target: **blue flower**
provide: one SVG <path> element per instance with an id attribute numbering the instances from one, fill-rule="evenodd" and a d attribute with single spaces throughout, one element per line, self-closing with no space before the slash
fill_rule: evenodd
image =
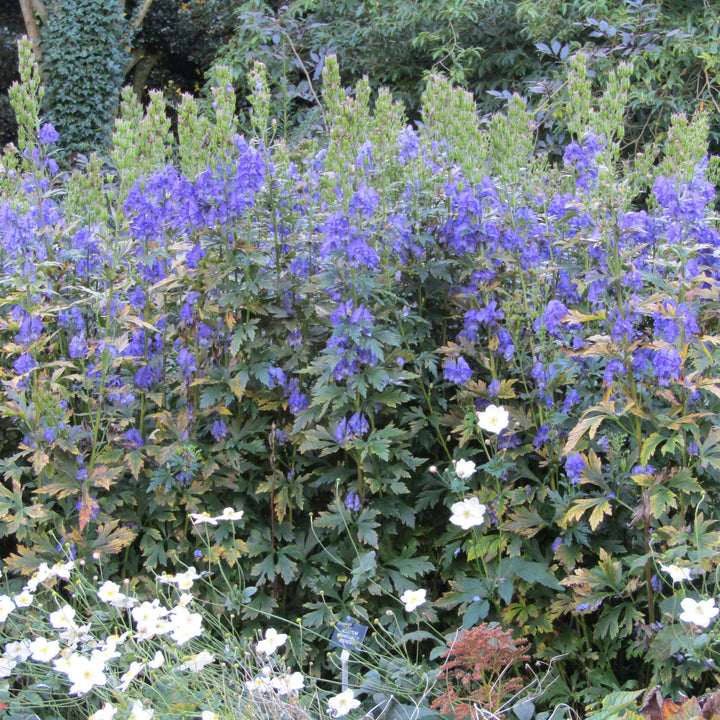
<path id="1" fill-rule="evenodd" d="M 43 124 L 38 133 L 38 138 L 41 143 L 46 144 L 55 144 L 59 139 L 59 135 L 51 123 Z"/>
<path id="2" fill-rule="evenodd" d="M 671 380 L 678 380 L 682 369 L 682 359 L 677 350 L 673 347 L 664 347 L 654 353 L 652 364 L 659 386 L 668 386 Z"/>
<path id="3" fill-rule="evenodd" d="M 462 356 L 448 359 L 444 366 L 444 378 L 449 381 L 461 385 L 466 385 L 472 377 L 472 370 Z"/>
<path id="4" fill-rule="evenodd" d="M 178 354 L 177 360 L 180 368 L 182 370 L 184 379 L 187 380 L 197 369 L 197 363 L 194 356 L 185 348 L 182 348 Z"/>
<path id="5" fill-rule="evenodd" d="M 83 334 L 78 334 L 73 336 L 69 344 L 68 352 L 70 357 L 73 359 L 82 358 L 86 357 L 88 348 L 86 339 Z"/>
<path id="6" fill-rule="evenodd" d="M 124 433 L 124 436 L 128 442 L 132 447 L 139 448 L 143 446 L 144 442 L 142 436 L 139 431 L 135 428 L 131 428 Z"/>
<path id="7" fill-rule="evenodd" d="M 581 478 L 585 468 L 585 462 L 581 454 L 577 453 L 566 456 L 565 465 L 566 473 L 572 484 L 577 484 Z"/>
<path id="8" fill-rule="evenodd" d="M 226 423 L 222 420 L 215 420 L 211 427 L 210 432 L 216 442 L 219 442 L 227 436 L 229 431 Z"/>
<path id="9" fill-rule="evenodd" d="M 359 512 L 362 508 L 362 504 L 360 498 L 356 492 L 350 491 L 346 497 L 344 505 L 345 504 L 346 508 L 350 510 L 355 512 Z"/>

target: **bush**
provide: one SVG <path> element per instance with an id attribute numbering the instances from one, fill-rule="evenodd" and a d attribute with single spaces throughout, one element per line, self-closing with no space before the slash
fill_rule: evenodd
<path id="1" fill-rule="evenodd" d="M 718 235 L 707 207 L 714 196 L 694 146 L 667 158 L 679 175 L 651 178 L 652 198 L 642 211 L 631 207 L 640 179 L 617 170 L 617 138 L 622 122 L 622 76 L 598 102 L 588 94 L 577 113 L 601 126 L 566 147 L 562 167 L 551 169 L 532 154 L 532 129 L 521 104 L 489 124 L 474 162 L 471 148 L 453 162 L 452 105 L 427 96 L 427 123 L 416 133 L 389 99 L 370 112 L 365 84 L 348 100 L 331 61 L 325 71 L 330 148 L 293 154 L 273 141 L 264 74 L 257 68 L 252 100 L 258 137 L 197 146 L 207 165 L 185 174 L 168 164 L 136 178 L 130 139 L 155 126 L 161 146 L 166 124 L 127 105 L 115 138 L 117 178 L 91 164 L 91 178 L 62 178 L 52 158 L 53 133 L 46 125 L 24 154 L 29 170 L 7 176 L 2 206 L 2 416 L 10 431 L 1 465 L 0 533 L 16 545 L 4 560 L 9 568 L 28 574 L 65 552 L 87 562 L 99 554 L 107 577 L 124 578 L 206 563 L 233 580 L 209 590 L 205 601 L 224 606 L 253 635 L 267 614 L 298 620 L 290 634 L 301 660 L 325 667 L 323 649 L 306 641 L 349 615 L 375 628 L 364 652 L 382 654 L 383 637 L 415 649 L 416 656 L 378 663 L 363 686 L 411 702 L 443 646 L 415 621 L 431 622 L 444 635 L 491 620 L 532 641 L 531 656 L 555 667 L 557 679 L 545 700 L 598 701 L 611 690 L 632 690 L 659 680 L 667 690 L 701 689 L 713 681 L 702 662 L 713 643 L 705 636 L 681 665 L 665 651 L 694 639 L 658 563 L 686 569 L 697 595 L 707 596 L 717 565 L 717 295 Z M 63 189 L 92 188 L 104 209 L 87 208 L 92 225 L 71 214 Z M 225 523 L 191 526 L 229 506 L 245 510 L 236 535 Z M 397 616 L 395 597 L 426 590 L 416 613 Z M 502 147 L 510 160 L 504 167 L 487 149 Z M 225 121 L 219 101 L 215 130 Z"/>

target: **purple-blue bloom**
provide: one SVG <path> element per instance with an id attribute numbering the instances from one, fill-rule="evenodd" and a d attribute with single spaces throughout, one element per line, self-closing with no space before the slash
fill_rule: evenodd
<path id="1" fill-rule="evenodd" d="M 566 473 L 572 484 L 577 484 L 581 478 L 585 468 L 585 461 L 580 453 L 575 453 L 567 456 L 565 462 L 565 467 Z"/>
<path id="2" fill-rule="evenodd" d="M 210 432 L 215 441 L 215 442 L 219 442 L 225 438 L 228 434 L 229 430 L 226 424 L 223 420 L 215 420 L 210 428 Z"/>
<path id="3" fill-rule="evenodd" d="M 472 377 L 472 370 L 461 355 L 457 358 L 449 358 L 445 364 L 443 374 L 445 379 L 451 382 L 461 385 L 466 385 Z"/>
<path id="4" fill-rule="evenodd" d="M 59 139 L 59 135 L 51 123 L 43 124 L 38 133 L 38 138 L 41 143 L 48 144 L 55 144 Z"/>

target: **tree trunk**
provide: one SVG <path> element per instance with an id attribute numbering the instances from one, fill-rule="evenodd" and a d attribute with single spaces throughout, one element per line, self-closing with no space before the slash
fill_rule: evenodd
<path id="1" fill-rule="evenodd" d="M 33 50 L 39 63 L 42 58 L 40 46 L 41 37 L 35 14 L 37 8 L 31 0 L 19 0 L 27 35 L 32 44 Z"/>

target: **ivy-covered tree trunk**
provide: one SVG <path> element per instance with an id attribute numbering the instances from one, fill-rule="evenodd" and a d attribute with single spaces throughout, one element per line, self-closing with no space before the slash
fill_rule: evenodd
<path id="1" fill-rule="evenodd" d="M 107 138 L 111 121 L 117 106 L 129 56 L 127 48 L 127 27 L 122 0 L 52 0 L 47 7 L 47 19 L 42 31 L 43 80 L 46 88 L 45 103 L 46 115 L 60 133 L 61 141 L 66 147 L 81 148 L 103 144 Z"/>

